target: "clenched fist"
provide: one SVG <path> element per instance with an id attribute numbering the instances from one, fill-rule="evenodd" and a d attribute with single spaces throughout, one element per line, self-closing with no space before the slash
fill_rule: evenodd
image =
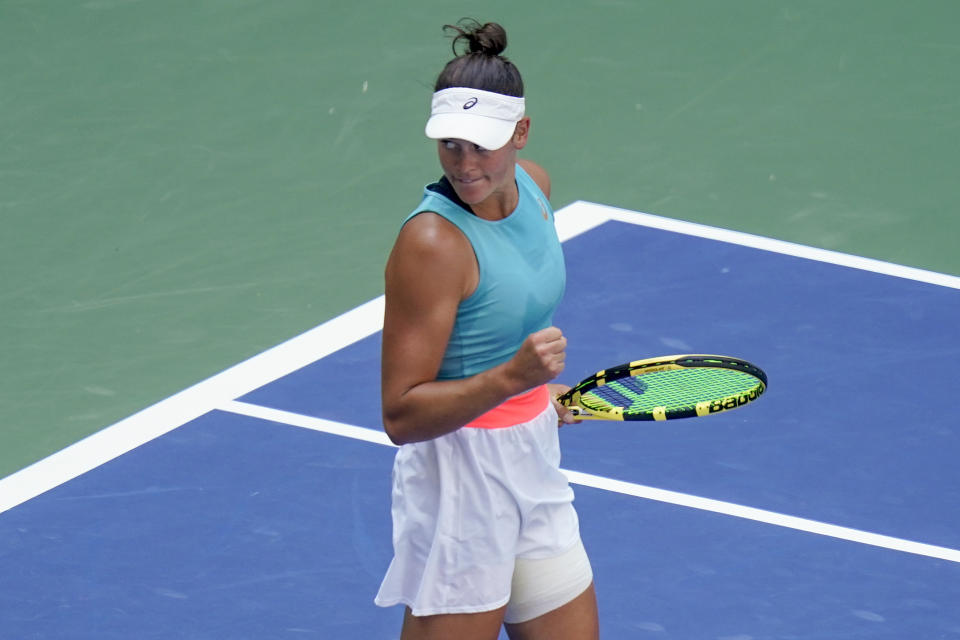
<path id="1" fill-rule="evenodd" d="M 551 381 L 564 370 L 567 341 L 558 327 L 549 327 L 529 335 L 509 363 L 508 367 L 511 376 L 523 390 L 529 389 Z"/>

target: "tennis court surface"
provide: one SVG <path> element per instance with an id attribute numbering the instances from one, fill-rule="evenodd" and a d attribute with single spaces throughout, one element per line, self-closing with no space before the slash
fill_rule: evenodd
<path id="1" fill-rule="evenodd" d="M 562 429 L 563 465 L 574 483 L 582 534 L 595 568 L 603 638 L 752 640 L 832 638 L 909 639 L 960 638 L 960 429 L 954 408 L 960 356 L 960 278 L 577 201 L 557 214 L 568 266 L 568 289 L 555 321 L 569 337 L 567 384 L 610 365 L 655 355 L 690 352 L 735 355 L 763 366 L 771 382 L 762 400 L 743 409 L 695 420 L 642 424 L 587 423 Z M 0 481 L 0 638 L 392 638 L 398 635 L 401 610 L 376 608 L 371 602 L 391 556 L 389 511 L 390 471 L 394 451 L 380 429 L 378 357 L 383 300 L 375 299 Z"/>

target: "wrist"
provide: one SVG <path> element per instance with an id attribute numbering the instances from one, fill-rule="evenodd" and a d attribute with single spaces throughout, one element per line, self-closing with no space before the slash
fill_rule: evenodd
<path id="1" fill-rule="evenodd" d="M 480 374 L 484 377 L 482 381 L 483 388 L 487 390 L 498 404 L 529 389 L 524 380 L 512 371 L 510 360 Z"/>

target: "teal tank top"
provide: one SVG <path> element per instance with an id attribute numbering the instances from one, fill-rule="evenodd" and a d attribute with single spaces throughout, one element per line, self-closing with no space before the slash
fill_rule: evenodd
<path id="1" fill-rule="evenodd" d="M 423 212 L 435 212 L 457 226 L 472 244 L 479 268 L 479 280 L 476 290 L 459 305 L 455 322 L 437 379 L 457 379 L 472 376 L 509 360 L 517 351 L 528 335 L 552 325 L 554 311 L 563 296 L 565 285 L 565 269 L 562 251 L 554 225 L 554 213 L 548 200 L 535 182 L 518 163 L 515 174 L 519 193 L 519 202 L 515 210 L 503 220 L 489 221 L 475 216 L 458 197 L 446 178 L 425 188 L 423 200 L 407 220 Z"/>

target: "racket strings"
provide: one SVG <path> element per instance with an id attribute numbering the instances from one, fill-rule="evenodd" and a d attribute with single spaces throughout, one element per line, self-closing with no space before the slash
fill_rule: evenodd
<path id="1" fill-rule="evenodd" d="M 593 405 L 598 409 L 608 410 L 615 407 L 622 407 L 625 413 L 646 413 L 658 407 L 665 407 L 669 410 L 691 408 L 700 402 L 747 393 L 756 388 L 758 381 L 754 376 L 735 370 L 714 368 L 691 368 L 650 373 L 637 377 L 630 377 L 609 382 L 590 391 L 582 396 L 581 403 L 585 406 Z"/>

